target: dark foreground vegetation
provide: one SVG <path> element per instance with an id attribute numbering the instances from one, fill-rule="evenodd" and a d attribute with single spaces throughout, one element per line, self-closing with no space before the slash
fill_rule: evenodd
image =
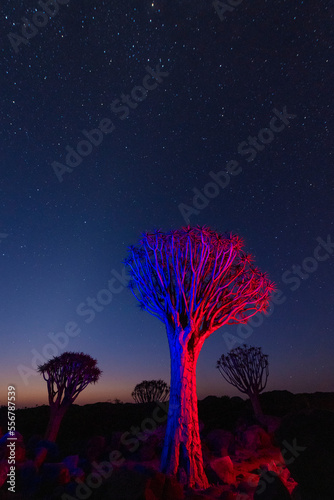
<path id="1" fill-rule="evenodd" d="M 334 500 L 334 393 L 294 394 L 287 391 L 271 391 L 259 396 L 264 415 L 260 420 L 254 417 L 250 401 L 235 397 L 208 397 L 198 403 L 204 466 L 211 488 L 200 492 L 182 486 L 182 476 L 173 478 L 158 471 L 167 419 L 168 402 L 139 404 L 127 403 L 98 403 L 84 406 L 72 405 L 63 419 L 56 444 L 42 439 L 48 423 L 50 408 L 46 406 L 17 410 L 16 419 L 17 436 L 16 447 L 16 493 L 8 492 L 6 464 L 8 451 L 5 435 L 0 441 L 0 499 L 32 499 L 153 500 L 212 500 L 262 500 Z M 44 462 L 39 468 L 33 463 L 38 452 L 45 445 L 49 450 Z M 1 407 L 0 412 L 1 437 L 6 431 L 7 407 Z"/>

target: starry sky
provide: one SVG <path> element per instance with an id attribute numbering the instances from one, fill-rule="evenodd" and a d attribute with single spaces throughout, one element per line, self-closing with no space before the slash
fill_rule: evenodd
<path id="1" fill-rule="evenodd" d="M 46 15 L 37 0 L 11 1 L 2 6 L 1 33 L 1 209 L 0 228 L 1 288 L 1 324 L 0 404 L 6 404 L 8 384 L 16 387 L 16 406 L 33 406 L 47 403 L 46 385 L 34 366 L 65 350 L 85 352 L 96 358 L 103 374 L 98 384 L 89 387 L 76 399 L 78 404 L 112 400 L 132 401 L 131 391 L 142 379 L 163 379 L 169 382 L 169 350 L 164 325 L 139 308 L 127 285 L 123 262 L 130 244 L 135 244 L 143 232 L 157 228 L 168 230 L 186 225 L 206 225 L 220 232 L 234 232 L 245 240 L 245 249 L 255 256 L 256 265 L 268 273 L 279 289 L 269 314 L 243 330 L 234 325 L 220 328 L 205 343 L 198 361 L 197 386 L 200 400 L 208 395 L 239 395 L 238 391 L 226 383 L 215 366 L 218 357 L 244 342 L 261 348 L 269 357 L 270 374 L 266 390 L 288 390 L 292 392 L 332 391 L 334 386 L 333 285 L 334 268 L 333 173 L 329 128 L 332 117 L 332 71 L 333 11 L 326 0 L 293 1 L 248 0 L 219 2 L 192 0 L 89 1 L 63 0 Z"/>

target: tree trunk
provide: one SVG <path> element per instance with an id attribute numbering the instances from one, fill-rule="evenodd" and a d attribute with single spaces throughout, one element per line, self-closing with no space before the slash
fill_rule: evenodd
<path id="1" fill-rule="evenodd" d="M 260 419 L 263 415 L 263 412 L 260 404 L 259 397 L 258 393 L 254 392 L 250 392 L 248 395 L 250 399 L 254 412 L 254 413 L 257 418 L 260 417 Z"/>
<path id="2" fill-rule="evenodd" d="M 169 341 L 171 361 L 171 383 L 167 427 L 161 461 L 161 471 L 167 474 L 175 475 L 181 483 L 193 488 L 204 489 L 210 487 L 204 471 L 201 444 L 199 432 L 196 386 L 196 366 L 199 350 L 191 349 L 187 346 L 181 346 L 176 333 L 169 335 Z"/>
<path id="3" fill-rule="evenodd" d="M 53 442 L 56 440 L 61 422 L 68 408 L 64 407 L 59 408 L 55 406 L 50 408 L 50 416 L 46 432 L 45 433 L 44 439 Z"/>
<path id="4" fill-rule="evenodd" d="M 58 434 L 59 428 L 64 415 L 68 409 L 65 407 L 59 408 L 55 406 L 50 407 L 50 416 L 47 428 L 43 439 L 53 442 L 55 442 L 56 438 Z M 40 448 L 34 459 L 34 464 L 39 468 L 44 462 L 48 452 L 48 448 L 42 447 L 44 448 Z"/>

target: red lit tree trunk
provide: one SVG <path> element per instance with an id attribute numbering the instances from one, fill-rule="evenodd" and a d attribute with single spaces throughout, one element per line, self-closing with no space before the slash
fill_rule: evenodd
<path id="1" fill-rule="evenodd" d="M 252 391 L 254 392 L 249 391 L 248 394 L 249 397 L 256 417 L 261 417 L 263 416 L 263 412 L 260 404 L 259 397 L 259 393 Z"/>
<path id="2" fill-rule="evenodd" d="M 53 442 L 56 440 L 61 422 L 68 408 L 69 407 L 62 407 L 60 408 L 54 405 L 50 407 L 50 416 L 47 428 L 44 437 L 45 440 Z M 34 459 L 34 464 L 39 468 L 44 462 L 46 458 L 48 451 L 47 447 L 41 447 L 38 451 Z"/>
<path id="3" fill-rule="evenodd" d="M 176 332 L 168 334 L 171 359 L 171 378 L 168 420 L 161 462 L 161 471 L 167 474 L 176 475 L 180 482 L 185 483 L 190 487 L 201 489 L 207 489 L 209 485 L 203 466 L 202 450 L 199 432 L 196 386 L 196 365 L 201 346 L 194 347 L 190 341 L 184 347 L 180 343 Z M 184 337 L 182 331 L 180 338 Z"/>
<path id="4" fill-rule="evenodd" d="M 50 416 L 47 428 L 45 434 L 44 438 L 49 441 L 54 442 L 56 440 L 62 420 L 68 408 L 63 406 L 64 407 L 51 406 L 50 411 Z"/>

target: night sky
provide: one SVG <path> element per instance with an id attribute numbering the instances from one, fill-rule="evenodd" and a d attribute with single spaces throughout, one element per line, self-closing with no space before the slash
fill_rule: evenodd
<path id="1" fill-rule="evenodd" d="M 46 382 L 34 371 L 34 357 L 39 363 L 66 350 L 84 352 L 97 359 L 103 374 L 98 383 L 87 388 L 77 400 L 79 404 L 112 400 L 132 401 L 131 391 L 142 379 L 163 379 L 169 382 L 169 353 L 164 324 L 140 309 L 126 284 L 123 262 L 129 245 L 136 243 L 143 232 L 158 228 L 166 231 L 186 225 L 206 225 L 220 232 L 234 232 L 245 240 L 245 248 L 281 290 L 269 316 L 259 325 L 241 330 L 234 326 L 220 328 L 205 342 L 197 366 L 198 399 L 211 395 L 241 395 L 224 381 L 216 367 L 218 357 L 244 342 L 261 348 L 269 357 L 270 374 L 266 390 L 288 390 L 292 392 L 334 391 L 333 284 L 334 271 L 333 172 L 330 132 L 332 118 L 333 66 L 332 54 L 333 32 L 333 3 L 323 0 L 298 1 L 234 0 L 216 7 L 210 1 L 166 0 L 108 2 L 63 0 L 52 16 L 35 15 L 37 29 L 30 24 L 36 11 L 43 11 L 37 0 L 11 1 L 2 6 L 1 85 L 1 204 L 0 235 L 1 279 L 1 381 L 0 404 L 6 404 L 7 385 L 16 385 L 16 406 L 47 404 Z M 62 348 L 54 345 L 55 338 L 64 343 Z"/>

